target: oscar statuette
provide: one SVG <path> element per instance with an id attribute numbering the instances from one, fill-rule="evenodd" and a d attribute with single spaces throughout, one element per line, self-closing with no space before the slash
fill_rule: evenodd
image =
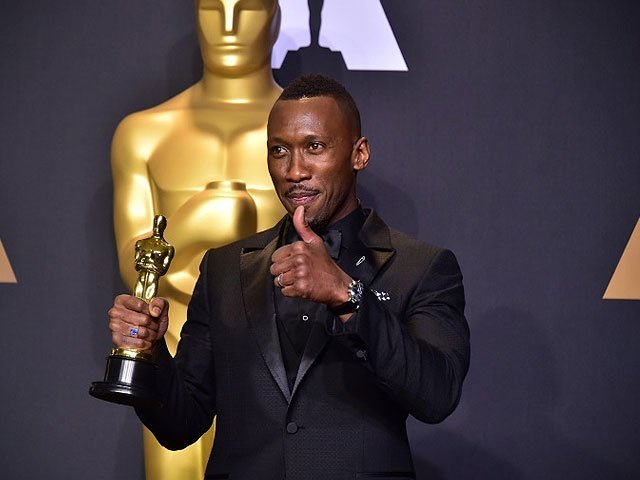
<path id="1" fill-rule="evenodd" d="M 118 348 L 114 347 L 107 358 L 104 381 L 93 382 L 89 391 L 90 395 L 100 399 L 116 403 L 140 407 L 160 406 L 160 402 L 156 393 L 156 366 L 150 353 L 132 349 Z M 167 224 L 166 218 L 161 215 L 155 215 L 152 236 L 135 242 L 135 268 L 138 273 L 138 277 L 134 289 L 134 295 L 147 303 L 157 295 L 159 278 L 166 273 L 175 253 L 174 247 L 162 237 Z M 137 328 L 132 328 L 130 333 L 133 337 L 137 334 Z"/>

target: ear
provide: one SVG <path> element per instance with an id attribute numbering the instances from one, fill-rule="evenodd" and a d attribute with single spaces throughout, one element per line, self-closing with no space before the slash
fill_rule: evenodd
<path id="1" fill-rule="evenodd" d="M 366 137 L 360 137 L 354 145 L 352 153 L 352 166 L 355 171 L 359 171 L 364 170 L 368 166 L 370 155 L 370 148 L 369 143 Z"/>

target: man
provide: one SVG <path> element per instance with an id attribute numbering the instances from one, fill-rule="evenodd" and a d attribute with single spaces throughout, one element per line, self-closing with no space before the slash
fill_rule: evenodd
<path id="1" fill-rule="evenodd" d="M 361 209 L 356 198 L 356 174 L 368 166 L 370 149 L 367 139 L 361 136 L 359 113 L 350 95 L 340 84 L 321 76 L 301 77 L 286 88 L 273 107 L 268 120 L 268 167 L 277 193 L 288 215 L 271 229 L 205 254 L 175 359 L 171 358 L 162 338 L 168 325 L 168 303 L 159 297 L 147 304 L 132 296 L 118 296 L 108 316 L 115 346 L 153 350 L 159 366 L 158 377 L 164 407 L 154 410 L 138 410 L 139 417 L 165 447 L 179 450 L 199 438 L 217 414 L 217 433 L 205 478 L 260 479 L 298 479 L 415 478 L 405 425 L 408 414 L 431 424 L 442 420 L 456 408 L 469 361 L 469 331 L 463 314 L 464 298 L 461 274 L 453 253 L 426 244 L 387 227 L 374 212 Z M 138 328 L 138 338 L 128 337 L 130 327 Z"/>

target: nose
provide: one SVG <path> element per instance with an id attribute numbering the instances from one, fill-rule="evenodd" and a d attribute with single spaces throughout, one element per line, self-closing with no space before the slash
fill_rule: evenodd
<path id="1" fill-rule="evenodd" d="M 298 183 L 311 177 L 309 167 L 303 155 L 299 153 L 293 152 L 286 173 L 286 180 L 290 182 Z"/>
<path id="2" fill-rule="evenodd" d="M 228 35 L 232 35 L 236 33 L 237 27 L 237 10 L 237 6 L 238 0 L 222 0 L 223 10 L 224 33 Z"/>

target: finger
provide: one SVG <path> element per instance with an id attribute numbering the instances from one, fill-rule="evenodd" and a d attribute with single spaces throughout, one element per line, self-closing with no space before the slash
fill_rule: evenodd
<path id="1" fill-rule="evenodd" d="M 283 259 L 289 256 L 293 253 L 292 246 L 292 244 L 288 244 L 290 245 L 286 245 L 279 248 L 273 253 L 271 258 L 272 262 L 275 262 Z"/>
<path id="2" fill-rule="evenodd" d="M 117 296 L 114 302 L 114 306 L 121 306 L 129 310 L 145 314 L 149 314 L 149 307 L 147 303 L 143 300 L 131 295 L 123 295 L 125 294 Z"/>
<path id="3" fill-rule="evenodd" d="M 302 255 L 288 257 L 283 260 L 273 263 L 270 268 L 270 272 L 275 278 L 281 273 L 287 272 L 295 268 L 299 265 L 305 261 Z"/>
<path id="4" fill-rule="evenodd" d="M 154 330 L 146 327 L 128 324 L 124 323 L 119 324 L 115 325 L 110 330 L 120 333 L 124 337 L 128 337 L 135 338 L 148 341 L 153 343 L 157 336 L 157 332 Z"/>
<path id="5" fill-rule="evenodd" d="M 145 349 L 152 348 L 158 338 L 158 334 L 153 330 L 142 327 L 128 326 L 125 324 L 119 324 L 115 325 L 111 324 L 109 326 L 114 344 L 119 347 L 130 348 L 134 347 L 135 348 Z"/>
<path id="6" fill-rule="evenodd" d="M 290 285 L 291 286 L 286 286 L 280 289 L 281 292 L 284 296 L 289 297 L 299 297 L 298 293 L 294 286 Z"/>
<path id="7" fill-rule="evenodd" d="M 144 326 L 152 329 L 157 330 L 157 321 L 148 315 L 143 313 L 141 313 L 121 307 L 115 306 L 108 311 L 108 315 L 110 320 L 128 324 L 132 326 Z"/>
<path id="8" fill-rule="evenodd" d="M 280 289 L 281 292 L 284 296 L 291 297 L 308 299 L 310 298 L 308 284 L 306 280 L 293 280 L 291 284 L 287 285 Z"/>
<path id="9" fill-rule="evenodd" d="M 274 285 L 279 288 L 285 288 L 293 284 L 294 280 L 292 272 L 282 272 L 274 277 Z"/>
<path id="10" fill-rule="evenodd" d="M 292 220 L 295 228 L 302 241 L 306 243 L 313 243 L 322 242 L 322 240 L 308 225 L 305 218 L 304 213 L 304 206 L 298 206 L 295 211 Z"/>
<path id="11" fill-rule="evenodd" d="M 119 348 L 124 348 L 138 350 L 149 350 L 153 348 L 153 344 L 148 341 L 143 339 L 135 338 L 128 336 L 124 336 L 119 333 L 113 332 L 112 335 L 112 341 L 115 346 Z"/>

